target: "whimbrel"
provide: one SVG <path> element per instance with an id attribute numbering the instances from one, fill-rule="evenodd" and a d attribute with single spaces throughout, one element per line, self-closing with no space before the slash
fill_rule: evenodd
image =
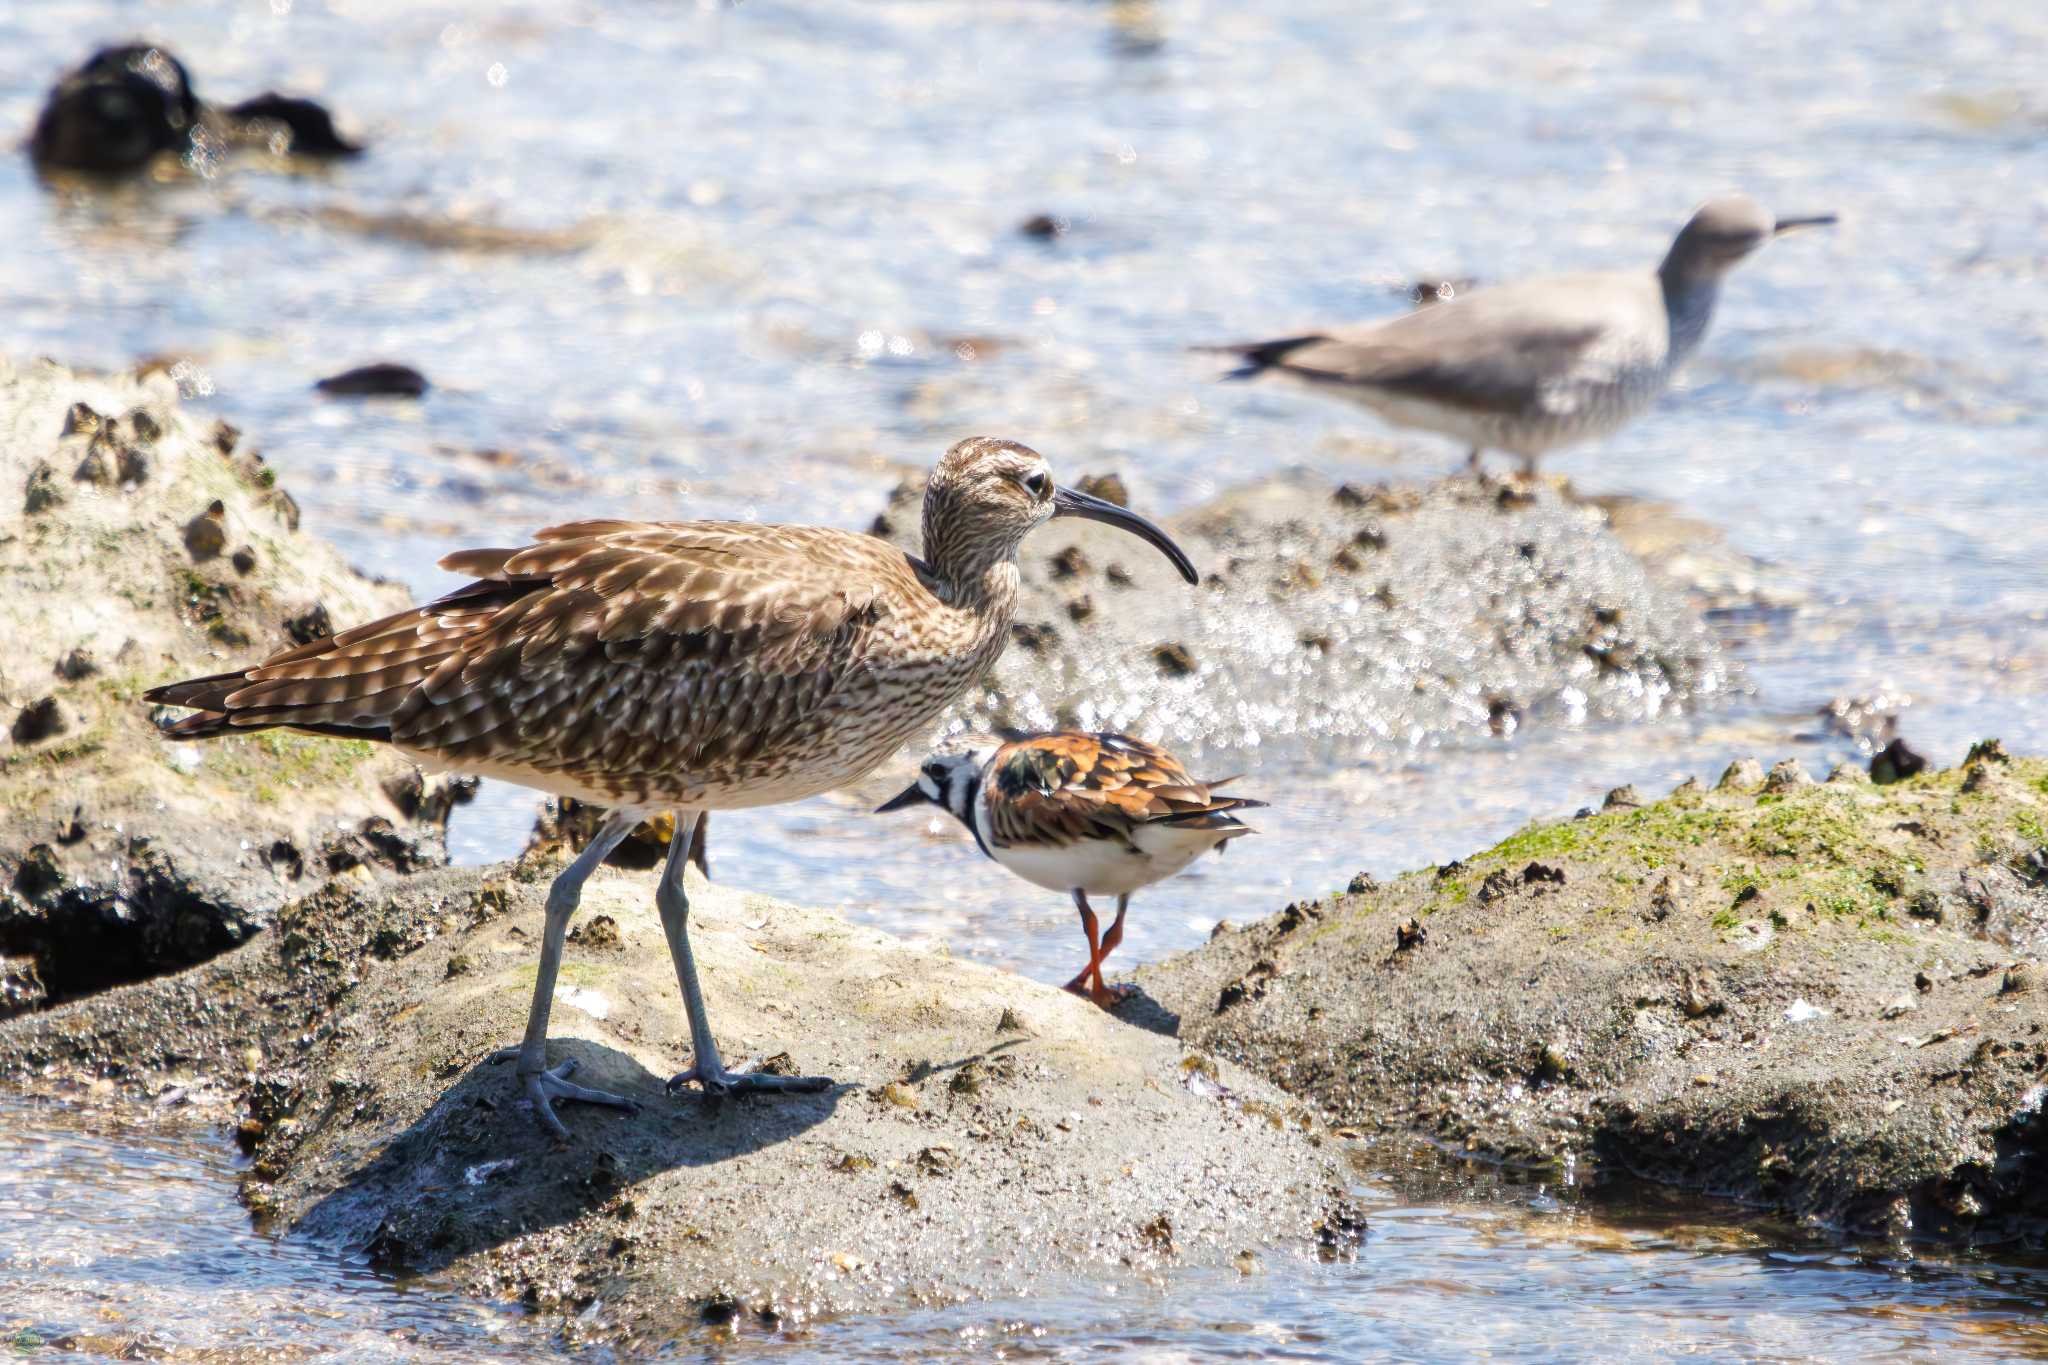
<path id="1" fill-rule="evenodd" d="M 1072 894 L 1090 947 L 1089 962 L 1065 987 L 1107 1008 L 1121 997 L 1103 984 L 1100 964 L 1119 944 L 1131 893 L 1176 874 L 1202 854 L 1252 830 L 1238 819 L 1238 812 L 1264 806 L 1261 801 L 1215 794 L 1223 782 L 1199 783 L 1173 757 L 1154 745 L 1119 734 L 1056 732 L 1023 737 L 1003 745 L 984 763 L 973 754 L 938 755 L 926 760 L 915 783 L 878 809 L 885 813 L 925 801 L 943 807 L 965 825 L 984 854 L 1035 885 Z M 1116 919 L 1101 939 L 1089 894 L 1118 896 Z"/>
<path id="2" fill-rule="evenodd" d="M 1751 199 L 1737 195 L 1712 200 L 1693 214 L 1656 270 L 1589 273 L 1479 288 L 1434 306 L 1373 324 L 1331 329 L 1263 342 L 1207 348 L 1239 356 L 1245 363 L 1229 379 L 1274 373 L 1326 394 L 1362 404 L 1392 424 L 1450 435 L 1469 446 L 1473 468 L 1487 449 L 1519 455 L 1527 472 L 1547 450 L 1614 432 L 1653 404 L 1708 331 L 1724 274 L 1771 238 L 1795 228 L 1832 223 L 1834 215 L 1774 219 Z"/>
<path id="3" fill-rule="evenodd" d="M 1059 515 L 1116 525 L 1154 544 L 1192 584 L 1196 570 L 1163 530 L 1126 509 L 1055 485 L 1040 454 L 1012 441 L 975 437 L 956 444 L 936 465 L 924 495 L 922 560 L 869 535 L 821 528 L 722 522 L 583 521 L 546 529 L 526 548 L 462 550 L 440 563 L 475 580 L 429 604 L 275 655 L 254 667 L 153 689 L 148 699 L 197 709 L 166 728 L 176 738 L 208 737 L 275 727 L 386 742 L 424 764 L 493 777 L 608 807 L 610 818 L 550 887 L 540 967 L 516 1070 L 547 1131 L 566 1134 L 552 1103 L 568 1099 L 632 1109 L 632 1100 L 572 1084 L 573 1060 L 548 1070 L 543 1045 L 565 936 L 585 879 L 648 812 L 673 808 L 677 824 L 655 895 L 692 1030 L 693 1064 L 669 1082 L 672 1091 L 694 1080 L 708 1094 L 822 1089 L 829 1079 L 728 1072 L 714 1043 L 689 943 L 683 873 L 698 812 L 796 801 L 858 780 L 929 724 L 994 662 L 1006 640 L 1018 590 L 1017 549 L 1028 532 Z"/>

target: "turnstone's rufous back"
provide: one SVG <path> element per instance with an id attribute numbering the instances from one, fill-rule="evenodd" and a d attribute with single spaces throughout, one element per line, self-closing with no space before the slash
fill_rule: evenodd
<path id="1" fill-rule="evenodd" d="M 1261 801 L 1215 793 L 1229 778 L 1207 783 L 1193 779 L 1176 759 L 1151 743 L 1114 733 L 1053 732 L 1014 738 L 984 762 L 972 753 L 934 755 L 923 764 L 917 782 L 879 808 L 884 813 L 925 801 L 943 807 L 964 824 L 987 856 L 1039 887 L 1071 893 L 1090 945 L 1090 961 L 1065 987 L 1107 1008 L 1122 997 L 1103 983 L 1101 964 L 1120 942 L 1130 894 L 1179 872 L 1202 854 L 1252 830 L 1237 817 L 1241 811 L 1265 806 Z M 1100 938 L 1090 894 L 1117 896 L 1116 920 Z"/>

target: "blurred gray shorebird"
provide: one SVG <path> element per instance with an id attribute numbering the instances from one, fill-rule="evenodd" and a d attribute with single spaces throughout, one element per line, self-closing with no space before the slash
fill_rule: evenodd
<path id="1" fill-rule="evenodd" d="M 519 1080 L 549 1133 L 566 1136 L 552 1104 L 566 1099 L 632 1109 L 632 1100 L 570 1083 L 573 1061 L 546 1068 L 545 1036 L 565 935 L 587 877 L 648 813 L 673 808 L 676 828 L 655 895 L 689 1018 L 694 1059 L 669 1088 L 697 1082 L 707 1094 L 825 1089 L 830 1079 L 728 1072 L 714 1044 L 688 938 L 684 867 L 699 813 L 796 801 L 858 780 L 934 721 L 1002 652 L 1018 595 L 1018 546 L 1029 532 L 1058 515 L 1093 519 L 1126 529 L 1156 546 L 1192 584 L 1198 577 L 1186 554 L 1158 527 L 1126 509 L 1055 485 L 1042 456 L 1015 441 L 973 437 L 950 448 L 931 473 L 923 502 L 923 559 L 866 534 L 810 527 L 717 522 L 580 521 L 542 530 L 526 548 L 461 550 L 440 563 L 475 580 L 426 605 L 275 655 L 250 668 L 158 687 L 147 699 L 197 710 L 165 727 L 172 738 L 204 738 L 276 727 L 385 742 L 426 765 L 497 778 L 609 808 L 607 823 L 552 884 L 529 1023 L 516 1055 Z"/>
<path id="2" fill-rule="evenodd" d="M 945 809 L 966 826 L 985 855 L 1038 887 L 1070 893 L 1079 912 L 1091 953 L 1087 965 L 1064 988 L 1107 1008 L 1120 998 L 1102 982 L 1101 963 L 1120 943 L 1131 893 L 1179 873 L 1201 855 L 1251 831 L 1238 814 L 1266 803 L 1216 792 L 1230 780 L 1199 782 L 1171 755 L 1151 744 L 1117 733 L 1054 732 L 1021 737 L 1001 746 L 983 763 L 974 753 L 936 755 L 925 762 L 915 783 L 878 809 L 879 814 L 926 802 Z M 1098 940 L 1098 922 L 1089 895 L 1116 895 L 1116 920 Z"/>
<path id="3" fill-rule="evenodd" d="M 1473 468 L 1487 449 L 1518 455 L 1529 473 L 1540 456 L 1557 447 L 1609 434 L 1648 409 L 1702 341 L 1713 316 L 1724 274 L 1773 237 L 1793 229 L 1834 223 L 1833 214 L 1775 219 L 1751 199 L 1737 195 L 1710 200 L 1692 216 L 1656 270 L 1594 272 L 1479 288 L 1439 304 L 1377 323 L 1335 328 L 1262 342 L 1200 348 L 1238 356 L 1245 363 L 1226 378 L 1245 379 L 1271 374 L 1365 406 L 1393 425 L 1445 434 L 1469 446 Z"/>

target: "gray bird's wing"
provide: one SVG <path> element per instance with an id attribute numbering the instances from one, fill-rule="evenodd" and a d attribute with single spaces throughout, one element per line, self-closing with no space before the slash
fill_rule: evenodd
<path id="1" fill-rule="evenodd" d="M 1380 323 L 1329 330 L 1268 357 L 1266 366 L 1306 382 L 1380 391 L 1391 395 L 1506 415 L 1570 411 L 1578 387 L 1610 381 L 1625 366 L 1657 362 L 1668 348 L 1668 325 L 1654 276 L 1600 274 L 1563 277 L 1487 288 Z"/>

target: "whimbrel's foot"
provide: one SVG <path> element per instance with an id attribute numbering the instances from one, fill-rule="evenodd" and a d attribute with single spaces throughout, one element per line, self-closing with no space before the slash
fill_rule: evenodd
<path id="1" fill-rule="evenodd" d="M 534 1108 L 542 1129 L 558 1140 L 566 1141 L 570 1134 L 553 1110 L 553 1102 L 570 1101 L 594 1104 L 635 1113 L 639 1112 L 640 1104 L 631 1098 L 573 1084 L 567 1079 L 579 1066 L 576 1058 L 568 1058 L 551 1070 L 544 1070 L 521 1078 L 522 1089 Z M 497 1063 L 518 1058 L 519 1048 L 508 1048 L 492 1055 L 489 1061 Z"/>
<path id="2" fill-rule="evenodd" d="M 814 1093 L 826 1090 L 834 1084 L 833 1078 L 822 1076 L 787 1076 L 759 1071 L 731 1072 L 720 1066 L 711 1070 L 708 1075 L 700 1065 L 693 1063 L 692 1067 L 672 1077 L 666 1084 L 666 1091 L 674 1096 L 694 1082 L 706 1097 L 716 1099 L 747 1093 L 774 1093 L 781 1092 Z"/>

